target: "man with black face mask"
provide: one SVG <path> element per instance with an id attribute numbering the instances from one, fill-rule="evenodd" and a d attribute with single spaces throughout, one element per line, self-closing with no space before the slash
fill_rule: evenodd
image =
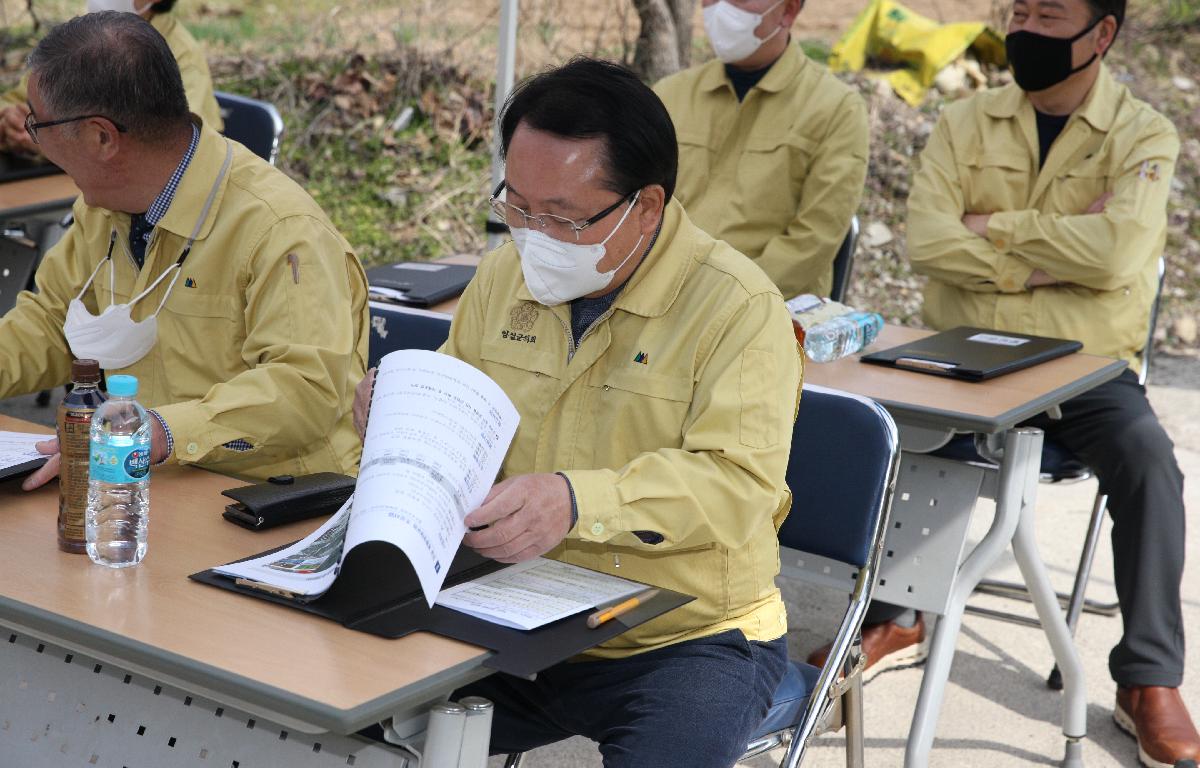
<path id="1" fill-rule="evenodd" d="M 1170 440 L 1151 409 L 1137 375 L 1157 286 L 1157 263 L 1165 244 L 1167 199 L 1180 141 L 1173 126 L 1114 79 L 1102 61 L 1124 19 L 1126 0 L 1015 0 L 1006 43 L 1016 83 L 947 106 L 919 161 L 908 205 L 908 252 L 915 270 L 928 276 L 923 315 L 930 327 L 976 326 L 1081 340 L 1086 352 L 1126 359 L 1131 367 L 1122 376 L 1062 405 L 1062 419 L 1040 417 L 1030 422 L 1093 468 L 1109 498 L 1116 587 L 1123 614 L 1124 636 L 1110 654 L 1109 669 L 1118 686 L 1115 716 L 1118 726 L 1136 737 L 1143 765 L 1195 767 L 1200 741 L 1179 691 L 1185 662 L 1180 590 L 1184 561 L 1183 481 Z M 874 604 L 863 646 L 877 668 L 912 651 L 924 634 L 918 618 Z"/>

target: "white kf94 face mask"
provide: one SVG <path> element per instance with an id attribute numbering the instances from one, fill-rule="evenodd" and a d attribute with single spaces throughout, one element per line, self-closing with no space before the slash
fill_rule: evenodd
<path id="1" fill-rule="evenodd" d="M 705 28 L 714 52 L 722 62 L 731 63 L 743 60 L 755 53 L 761 46 L 781 31 L 782 27 L 778 27 L 765 38 L 758 38 L 754 32 L 767 14 L 785 0 L 780 0 L 759 14 L 752 13 L 737 7 L 726 0 L 719 0 L 714 4 L 703 8 L 703 19 Z"/>
<path id="2" fill-rule="evenodd" d="M 509 229 L 520 257 L 524 278 L 529 291 L 538 302 L 547 306 L 555 306 L 601 290 L 610 284 L 614 276 L 637 251 L 644 239 L 644 234 L 624 259 L 610 271 L 601 273 L 597 268 L 606 255 L 605 245 L 622 225 L 640 198 L 640 189 L 634 196 L 622 217 L 607 237 L 597 244 L 585 245 L 557 240 L 536 229 L 513 227 Z"/>
<path id="3" fill-rule="evenodd" d="M 224 163 L 211 189 L 194 229 L 177 261 L 169 267 L 141 293 L 126 304 L 116 304 L 113 287 L 115 274 L 112 255 L 117 236 L 115 228 L 111 233 L 107 255 L 97 266 L 77 296 L 69 303 L 63 327 L 63 332 L 73 355 L 78 359 L 96 359 L 103 370 L 114 370 L 126 368 L 141 360 L 155 346 L 157 339 L 157 316 L 167 301 L 182 271 L 181 267 L 206 219 L 232 160 L 232 147 L 227 141 L 227 152 Z M 82 302 L 82 298 L 106 262 L 109 267 L 110 305 L 98 315 L 93 315 Z M 149 294 L 173 271 L 173 276 L 167 290 L 153 315 L 141 321 L 132 321 L 131 307 Z"/>
<path id="4" fill-rule="evenodd" d="M 113 11 L 134 13 L 139 15 L 149 9 L 154 4 L 154 0 L 146 0 L 140 3 L 135 0 L 87 0 L 86 7 L 87 13 L 91 13 L 103 11 Z"/>

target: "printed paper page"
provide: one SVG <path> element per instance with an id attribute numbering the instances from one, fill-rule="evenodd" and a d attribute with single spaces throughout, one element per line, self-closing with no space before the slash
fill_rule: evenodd
<path id="1" fill-rule="evenodd" d="M 636 594 L 646 589 L 646 585 L 569 564 L 543 558 L 537 558 L 442 591 L 437 600 L 437 604 L 504 626 L 525 630 L 533 629 L 574 614 Z"/>
<path id="2" fill-rule="evenodd" d="M 346 529 L 350 519 L 353 496 L 330 519 L 310 535 L 285 549 L 257 558 L 214 568 L 214 572 L 233 577 L 246 579 L 280 588 L 297 595 L 314 596 L 322 594 L 332 586 L 343 558 Z"/>
<path id="3" fill-rule="evenodd" d="M 36 434 L 6 431 L 0 431 L 0 469 L 16 466 L 38 459 L 47 458 L 46 455 L 38 453 L 34 446 L 38 442 L 53 439 L 53 435 Z"/>
<path id="4" fill-rule="evenodd" d="M 405 552 L 418 575 L 428 604 L 432 606 L 466 530 L 464 518 L 482 503 L 495 480 L 520 418 L 514 406 L 497 384 L 472 366 L 449 356 L 423 350 L 402 350 L 383 357 L 377 374 L 355 496 L 353 517 L 346 536 L 347 553 L 360 543 L 375 539 L 392 542 Z"/>

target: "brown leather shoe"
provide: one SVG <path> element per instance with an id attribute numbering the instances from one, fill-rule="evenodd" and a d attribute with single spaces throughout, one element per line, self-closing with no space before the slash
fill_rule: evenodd
<path id="1" fill-rule="evenodd" d="M 1140 763 L 1151 768 L 1197 768 L 1197 762 L 1200 758 L 1200 737 L 1178 689 L 1158 686 L 1118 688 L 1114 713 L 1114 720 L 1118 727 L 1136 739 Z"/>
<path id="2" fill-rule="evenodd" d="M 867 659 L 863 677 L 864 684 L 883 672 L 894 669 L 911 667 L 923 663 L 928 656 L 924 618 L 919 614 L 913 627 L 902 627 L 893 622 L 887 622 L 862 628 L 863 652 Z M 828 644 L 810 653 L 806 661 L 811 665 L 823 668 L 833 645 Z"/>

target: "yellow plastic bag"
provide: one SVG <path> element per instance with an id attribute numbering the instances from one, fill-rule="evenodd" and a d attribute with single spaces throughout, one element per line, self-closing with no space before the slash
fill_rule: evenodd
<path id="1" fill-rule="evenodd" d="M 1003 37 L 983 22 L 966 22 L 941 25 L 910 10 L 894 0 L 873 0 L 857 18 L 848 31 L 832 48 L 829 65 L 833 71 L 859 71 L 869 66 L 890 83 L 896 93 L 913 106 L 918 105 L 940 71 L 970 48 L 981 62 L 1004 66 L 1006 59 Z"/>

